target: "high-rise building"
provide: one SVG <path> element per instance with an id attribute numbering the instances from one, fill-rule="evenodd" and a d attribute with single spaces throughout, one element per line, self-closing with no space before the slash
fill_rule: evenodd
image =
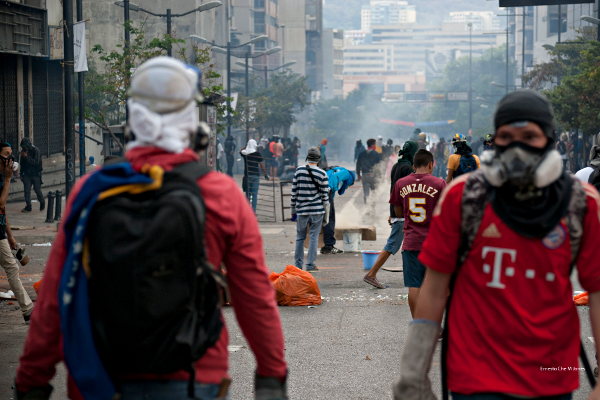
<path id="1" fill-rule="evenodd" d="M 28 137 L 40 150 L 44 157 L 56 156 L 60 158 L 64 153 L 64 94 L 62 61 L 63 53 L 62 19 L 63 11 L 62 2 L 58 0 L 27 0 L 23 1 L 0 1 L 0 9 L 2 32 L 0 36 L 0 129 L 2 140 L 11 143 L 17 149 L 18 144 L 23 137 Z M 17 188 L 21 185 L 17 183 L 13 188 Z"/>
<path id="2" fill-rule="evenodd" d="M 478 11 L 459 11 L 457 12 L 450 12 L 448 18 L 444 21 L 451 23 L 460 23 L 464 24 L 471 23 L 473 27 L 473 31 L 489 31 L 489 32 L 501 29 L 501 23 L 499 17 L 494 12 Z"/>
<path id="3" fill-rule="evenodd" d="M 366 32 L 370 31 L 372 26 L 377 25 L 389 25 L 411 23 L 416 22 L 416 7 L 403 0 L 371 0 L 369 5 L 361 7 L 361 30 Z"/>
<path id="4" fill-rule="evenodd" d="M 344 57 L 343 49 L 344 47 L 344 34 L 342 30 L 326 29 L 323 33 L 323 89 L 322 98 L 327 99 L 338 97 L 343 96 L 343 79 Z"/>
<path id="5" fill-rule="evenodd" d="M 322 0 L 279 0 L 279 25 L 283 26 L 282 35 L 286 36 L 282 39 L 283 47 L 283 55 L 285 63 L 296 62 L 290 68 L 295 72 L 306 77 L 308 85 L 318 98 L 323 88 L 323 52 L 322 48 L 323 32 Z"/>

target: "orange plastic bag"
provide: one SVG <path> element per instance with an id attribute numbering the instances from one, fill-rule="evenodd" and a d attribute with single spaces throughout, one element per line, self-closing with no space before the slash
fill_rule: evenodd
<path id="1" fill-rule="evenodd" d="M 584 305 L 588 305 L 589 299 L 588 292 L 585 292 L 575 295 L 573 299 L 574 299 L 575 305 L 579 306 Z"/>
<path id="2" fill-rule="evenodd" d="M 288 265 L 282 273 L 278 274 L 273 272 L 269 277 L 276 291 L 276 297 L 278 305 L 285 306 L 297 306 L 320 305 L 322 302 L 320 291 L 316 279 L 308 272 L 299 269 L 294 266 Z"/>
<path id="3" fill-rule="evenodd" d="M 33 285 L 34 291 L 35 289 L 36 294 L 40 294 L 39 293 L 40 286 L 42 282 L 41 278 L 40 280 L 34 283 Z"/>

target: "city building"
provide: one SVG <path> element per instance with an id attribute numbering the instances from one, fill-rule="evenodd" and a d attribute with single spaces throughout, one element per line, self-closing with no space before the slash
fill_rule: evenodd
<path id="1" fill-rule="evenodd" d="M 416 22 L 416 6 L 410 5 L 407 1 L 401 0 L 371 0 L 369 5 L 363 6 L 361 10 L 361 30 L 368 33 L 373 25 L 388 25 L 414 23 Z"/>
<path id="2" fill-rule="evenodd" d="M 0 130 L 2 134 L 0 140 L 9 142 L 17 153 L 20 140 L 24 137 L 29 137 L 45 157 L 64 154 L 64 95 L 62 59 L 63 40 L 61 24 L 62 20 L 62 2 L 58 0 L 27 0 L 22 2 L 0 1 L 0 78 Z"/>
<path id="3" fill-rule="evenodd" d="M 473 27 L 473 31 L 492 31 L 501 29 L 501 23 L 499 17 L 494 12 L 488 11 L 459 11 L 457 12 L 450 12 L 448 18 L 446 18 L 444 22 L 466 24 L 471 23 Z"/>
<path id="4" fill-rule="evenodd" d="M 342 30 L 326 29 L 323 33 L 323 85 L 322 98 L 329 99 L 343 96 L 343 80 L 344 58 L 344 34 Z"/>
<path id="5" fill-rule="evenodd" d="M 323 68 L 323 37 L 322 14 L 323 0 L 279 0 L 279 12 L 278 17 L 279 25 L 284 27 L 282 31 L 283 55 L 282 64 L 296 62 L 289 68 L 294 72 L 306 77 L 308 86 L 313 92 L 314 98 L 319 98 L 324 85 Z"/>
<path id="6" fill-rule="evenodd" d="M 517 72 L 516 76 L 520 76 L 529 71 L 534 65 L 547 62 L 550 58 L 546 47 L 555 45 L 560 42 L 575 40 L 582 35 L 588 35 L 595 38 L 595 26 L 581 19 L 582 16 L 597 16 L 597 1 L 596 5 L 592 3 L 547 6 L 506 8 L 504 11 L 507 16 L 510 39 L 510 54 L 516 60 Z M 521 80 L 517 78 L 514 84 L 518 86 L 522 85 Z"/>

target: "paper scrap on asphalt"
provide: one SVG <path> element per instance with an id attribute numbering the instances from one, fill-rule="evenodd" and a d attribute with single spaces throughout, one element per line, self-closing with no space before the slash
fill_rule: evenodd
<path id="1" fill-rule="evenodd" d="M 52 245 L 53 244 L 49 242 L 47 243 L 35 243 L 31 244 L 31 246 L 38 247 L 51 247 Z"/>
<path id="2" fill-rule="evenodd" d="M 236 352 L 243 349 L 245 347 L 241 345 L 228 345 L 228 351 L 231 352 Z"/>

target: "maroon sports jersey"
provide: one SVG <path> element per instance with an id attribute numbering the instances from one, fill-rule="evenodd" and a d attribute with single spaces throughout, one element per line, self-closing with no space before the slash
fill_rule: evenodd
<path id="1" fill-rule="evenodd" d="M 404 228 L 404 240 L 402 244 L 402 250 L 420 251 L 423 243 L 427 235 L 433 212 L 443 190 L 446 185 L 445 181 L 430 174 L 419 174 L 413 173 L 397 181 L 391 194 L 390 204 L 403 207 L 403 215 L 405 219 Z"/>

